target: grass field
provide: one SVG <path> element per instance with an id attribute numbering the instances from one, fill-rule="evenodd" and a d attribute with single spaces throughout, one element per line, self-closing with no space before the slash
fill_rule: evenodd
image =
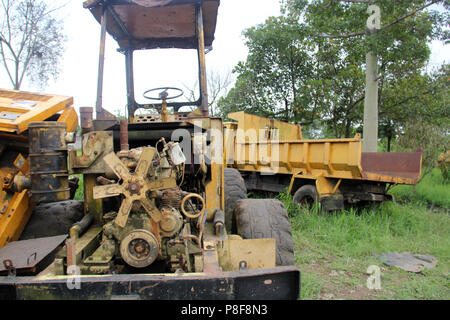
<path id="1" fill-rule="evenodd" d="M 288 210 L 291 220 L 295 249 L 295 260 L 302 273 L 302 299 L 450 299 L 450 280 L 449 276 L 450 248 L 450 184 L 444 183 L 439 171 L 435 170 L 432 175 L 427 176 L 415 189 L 411 186 L 396 186 L 391 192 L 396 198 L 396 202 L 385 203 L 373 208 L 319 214 L 317 210 L 310 212 L 293 205 L 289 196 L 285 194 L 279 196 Z M 419 254 L 431 254 L 439 260 L 436 268 L 423 271 L 417 274 L 404 271 L 398 268 L 385 265 L 372 255 L 387 252 L 407 252 Z M 367 268 L 372 265 L 381 267 L 381 290 L 369 290 L 366 285 L 368 277 Z"/>

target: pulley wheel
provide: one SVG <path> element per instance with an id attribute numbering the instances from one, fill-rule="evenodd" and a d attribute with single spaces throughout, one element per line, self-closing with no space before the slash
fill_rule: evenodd
<path id="1" fill-rule="evenodd" d="M 157 240 L 155 236 L 150 232 L 142 229 L 138 229 L 131 232 L 121 241 L 120 250 L 121 255 L 124 261 L 129 265 L 133 267 L 139 268 L 143 268 L 149 266 L 155 261 L 158 256 L 159 249 L 159 245 Z"/>
<path id="2" fill-rule="evenodd" d="M 204 212 L 206 208 L 206 205 L 204 200 L 200 195 L 193 193 L 190 194 L 184 197 L 181 203 L 181 210 L 182 212 L 186 217 L 194 219 L 200 217 Z"/>

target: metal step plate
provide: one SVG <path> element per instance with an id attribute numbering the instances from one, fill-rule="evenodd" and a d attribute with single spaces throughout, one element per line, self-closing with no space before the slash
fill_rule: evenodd
<path id="1" fill-rule="evenodd" d="M 0 275 L 10 274 L 37 273 L 43 266 L 37 267 L 45 258 L 55 251 L 55 249 L 63 243 L 67 237 L 67 235 L 62 235 L 58 236 L 49 237 L 12 242 L 0 249 Z"/>

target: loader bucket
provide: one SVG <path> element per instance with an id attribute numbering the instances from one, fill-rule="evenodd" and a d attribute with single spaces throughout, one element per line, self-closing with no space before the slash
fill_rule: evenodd
<path id="1" fill-rule="evenodd" d="M 92 299 L 99 300 L 250 300 L 294 300 L 299 298 L 300 292 L 300 273 L 296 267 L 287 266 L 265 269 L 247 270 L 213 273 L 168 274 L 120 275 L 82 276 L 78 278 L 69 276 L 59 276 L 51 278 L 46 276 L 28 277 L 0 277 L 0 300 L 88 300 Z"/>
<path id="2" fill-rule="evenodd" d="M 372 153 L 364 152 L 361 157 L 362 177 L 366 180 L 377 181 L 398 184 L 408 184 L 412 185 L 416 184 L 421 174 L 422 152 L 402 153 L 398 152 L 392 153 Z"/>

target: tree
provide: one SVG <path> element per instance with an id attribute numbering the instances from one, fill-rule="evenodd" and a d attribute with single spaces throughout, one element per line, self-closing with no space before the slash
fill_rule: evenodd
<path id="1" fill-rule="evenodd" d="M 64 44 L 66 40 L 63 30 L 63 21 L 56 18 L 55 13 L 62 7 L 50 7 L 44 0 L 1 0 L 0 9 L 0 57 L 5 71 L 14 89 L 19 90 L 25 77 L 28 77 L 30 81 L 42 88 L 47 84 L 50 77 L 56 79 L 59 71 L 58 65 L 64 51 Z"/>
<path id="2" fill-rule="evenodd" d="M 284 0 L 284 6 L 288 14 L 304 20 L 311 28 L 311 34 L 315 38 L 315 42 L 320 44 L 324 39 L 329 40 L 328 46 L 321 46 L 325 48 L 331 47 L 338 54 L 332 55 L 326 52 L 322 61 L 338 67 L 341 72 L 329 73 L 334 85 L 327 88 L 337 93 L 331 101 L 327 123 L 332 128 L 336 136 L 350 136 L 352 127 L 357 128 L 361 126 L 362 113 L 362 104 L 364 100 L 364 81 L 354 82 L 352 86 L 347 85 L 350 78 L 361 77 L 365 60 L 365 54 L 370 51 L 376 52 L 379 57 L 379 99 L 380 121 L 385 124 L 391 123 L 390 128 L 384 128 L 386 133 L 402 123 L 396 123 L 390 116 L 394 113 L 385 111 L 392 105 L 385 99 L 386 89 L 391 87 L 396 83 L 405 82 L 404 78 L 416 78 L 422 74 L 430 55 L 429 42 L 433 39 L 445 40 L 447 36 L 443 28 L 448 25 L 448 10 L 441 12 L 436 10 L 428 11 L 431 5 L 441 3 L 448 9 L 448 1 L 418 1 L 414 0 L 394 1 L 381 0 L 377 1 L 365 0 L 319 0 L 313 1 L 308 5 L 302 0 Z M 381 7 L 382 17 L 382 23 L 381 30 L 375 35 L 366 35 L 365 26 L 367 5 L 376 4 Z M 399 95 L 397 90 L 396 95 L 406 102 L 410 101 L 408 95 Z M 429 94 L 421 90 L 421 94 Z"/>
<path id="3" fill-rule="evenodd" d="M 241 110 L 251 110 L 256 114 L 303 124 L 311 124 L 316 116 L 320 103 L 318 89 L 316 85 L 318 79 L 313 65 L 315 62 L 311 53 L 311 44 L 305 34 L 305 29 L 294 20 L 286 17 L 273 17 L 268 19 L 266 23 L 246 30 L 244 34 L 247 39 L 246 43 L 249 50 L 247 61 L 239 63 L 233 71 L 238 74 L 237 84 L 234 89 L 226 99 L 222 99 L 219 104 L 222 109 L 230 109 L 227 105 L 234 103 L 241 104 Z M 240 97 L 244 99 L 239 103 L 236 99 Z"/>
<path id="4" fill-rule="evenodd" d="M 405 126 L 402 133 L 399 138 L 399 146 L 402 151 L 406 151 L 413 152 L 418 150 L 422 150 L 422 165 L 423 167 L 421 181 L 427 174 L 431 173 L 433 168 L 437 168 L 440 154 L 450 148 L 450 138 L 448 128 L 443 127 L 438 125 L 425 122 L 420 116 L 414 121 L 412 121 Z"/>
<path id="5" fill-rule="evenodd" d="M 418 102 L 409 96 L 413 89 L 407 91 L 402 89 L 408 79 L 418 81 L 422 76 L 428 84 L 434 76 L 426 74 L 426 66 L 430 56 L 429 42 L 434 39 L 447 40 L 447 34 L 449 1 L 411 0 L 398 1 L 384 0 L 375 1 L 363 0 L 283 0 L 282 5 L 282 17 L 270 18 L 265 23 L 245 31 L 249 53 L 246 61 L 239 63 L 234 70 L 238 75 L 238 81 L 227 97 L 220 101 L 220 108 L 232 109 L 231 103 L 240 103 L 240 110 L 256 110 L 258 114 L 264 114 L 305 125 L 316 124 L 319 119 L 325 126 L 323 133 L 329 137 L 352 137 L 356 132 L 361 131 L 365 93 L 365 56 L 368 51 L 376 52 L 380 58 L 379 99 L 380 121 L 389 125 L 387 129 L 398 128 L 404 123 L 398 121 L 396 116 L 400 109 L 412 108 L 412 104 Z M 365 34 L 368 4 L 378 4 L 382 11 L 382 26 L 377 35 L 371 36 Z M 416 90 L 422 100 L 432 96 L 433 90 Z M 440 3 L 445 11 L 431 10 L 431 5 Z"/>
<path id="6" fill-rule="evenodd" d="M 380 113 L 380 136 L 387 139 L 387 151 L 391 152 L 391 141 L 403 133 L 405 127 L 410 127 L 411 123 L 416 123 L 419 117 L 423 123 L 440 127 L 447 128 L 450 121 L 449 97 L 450 75 L 450 64 L 444 64 L 439 69 L 429 73 L 416 73 L 408 75 L 406 77 L 390 83 L 384 88 L 383 99 L 383 108 Z"/>
<path id="7" fill-rule="evenodd" d="M 232 82 L 231 79 L 231 71 L 221 74 L 220 72 L 213 70 L 207 71 L 208 93 L 208 105 L 211 116 L 217 116 L 216 107 L 217 103 L 221 96 L 226 95 L 228 91 L 228 89 Z M 198 80 L 193 88 L 189 86 L 184 84 L 185 90 L 186 90 L 185 97 L 188 101 L 193 102 L 197 101 L 196 94 L 198 91 Z"/>

